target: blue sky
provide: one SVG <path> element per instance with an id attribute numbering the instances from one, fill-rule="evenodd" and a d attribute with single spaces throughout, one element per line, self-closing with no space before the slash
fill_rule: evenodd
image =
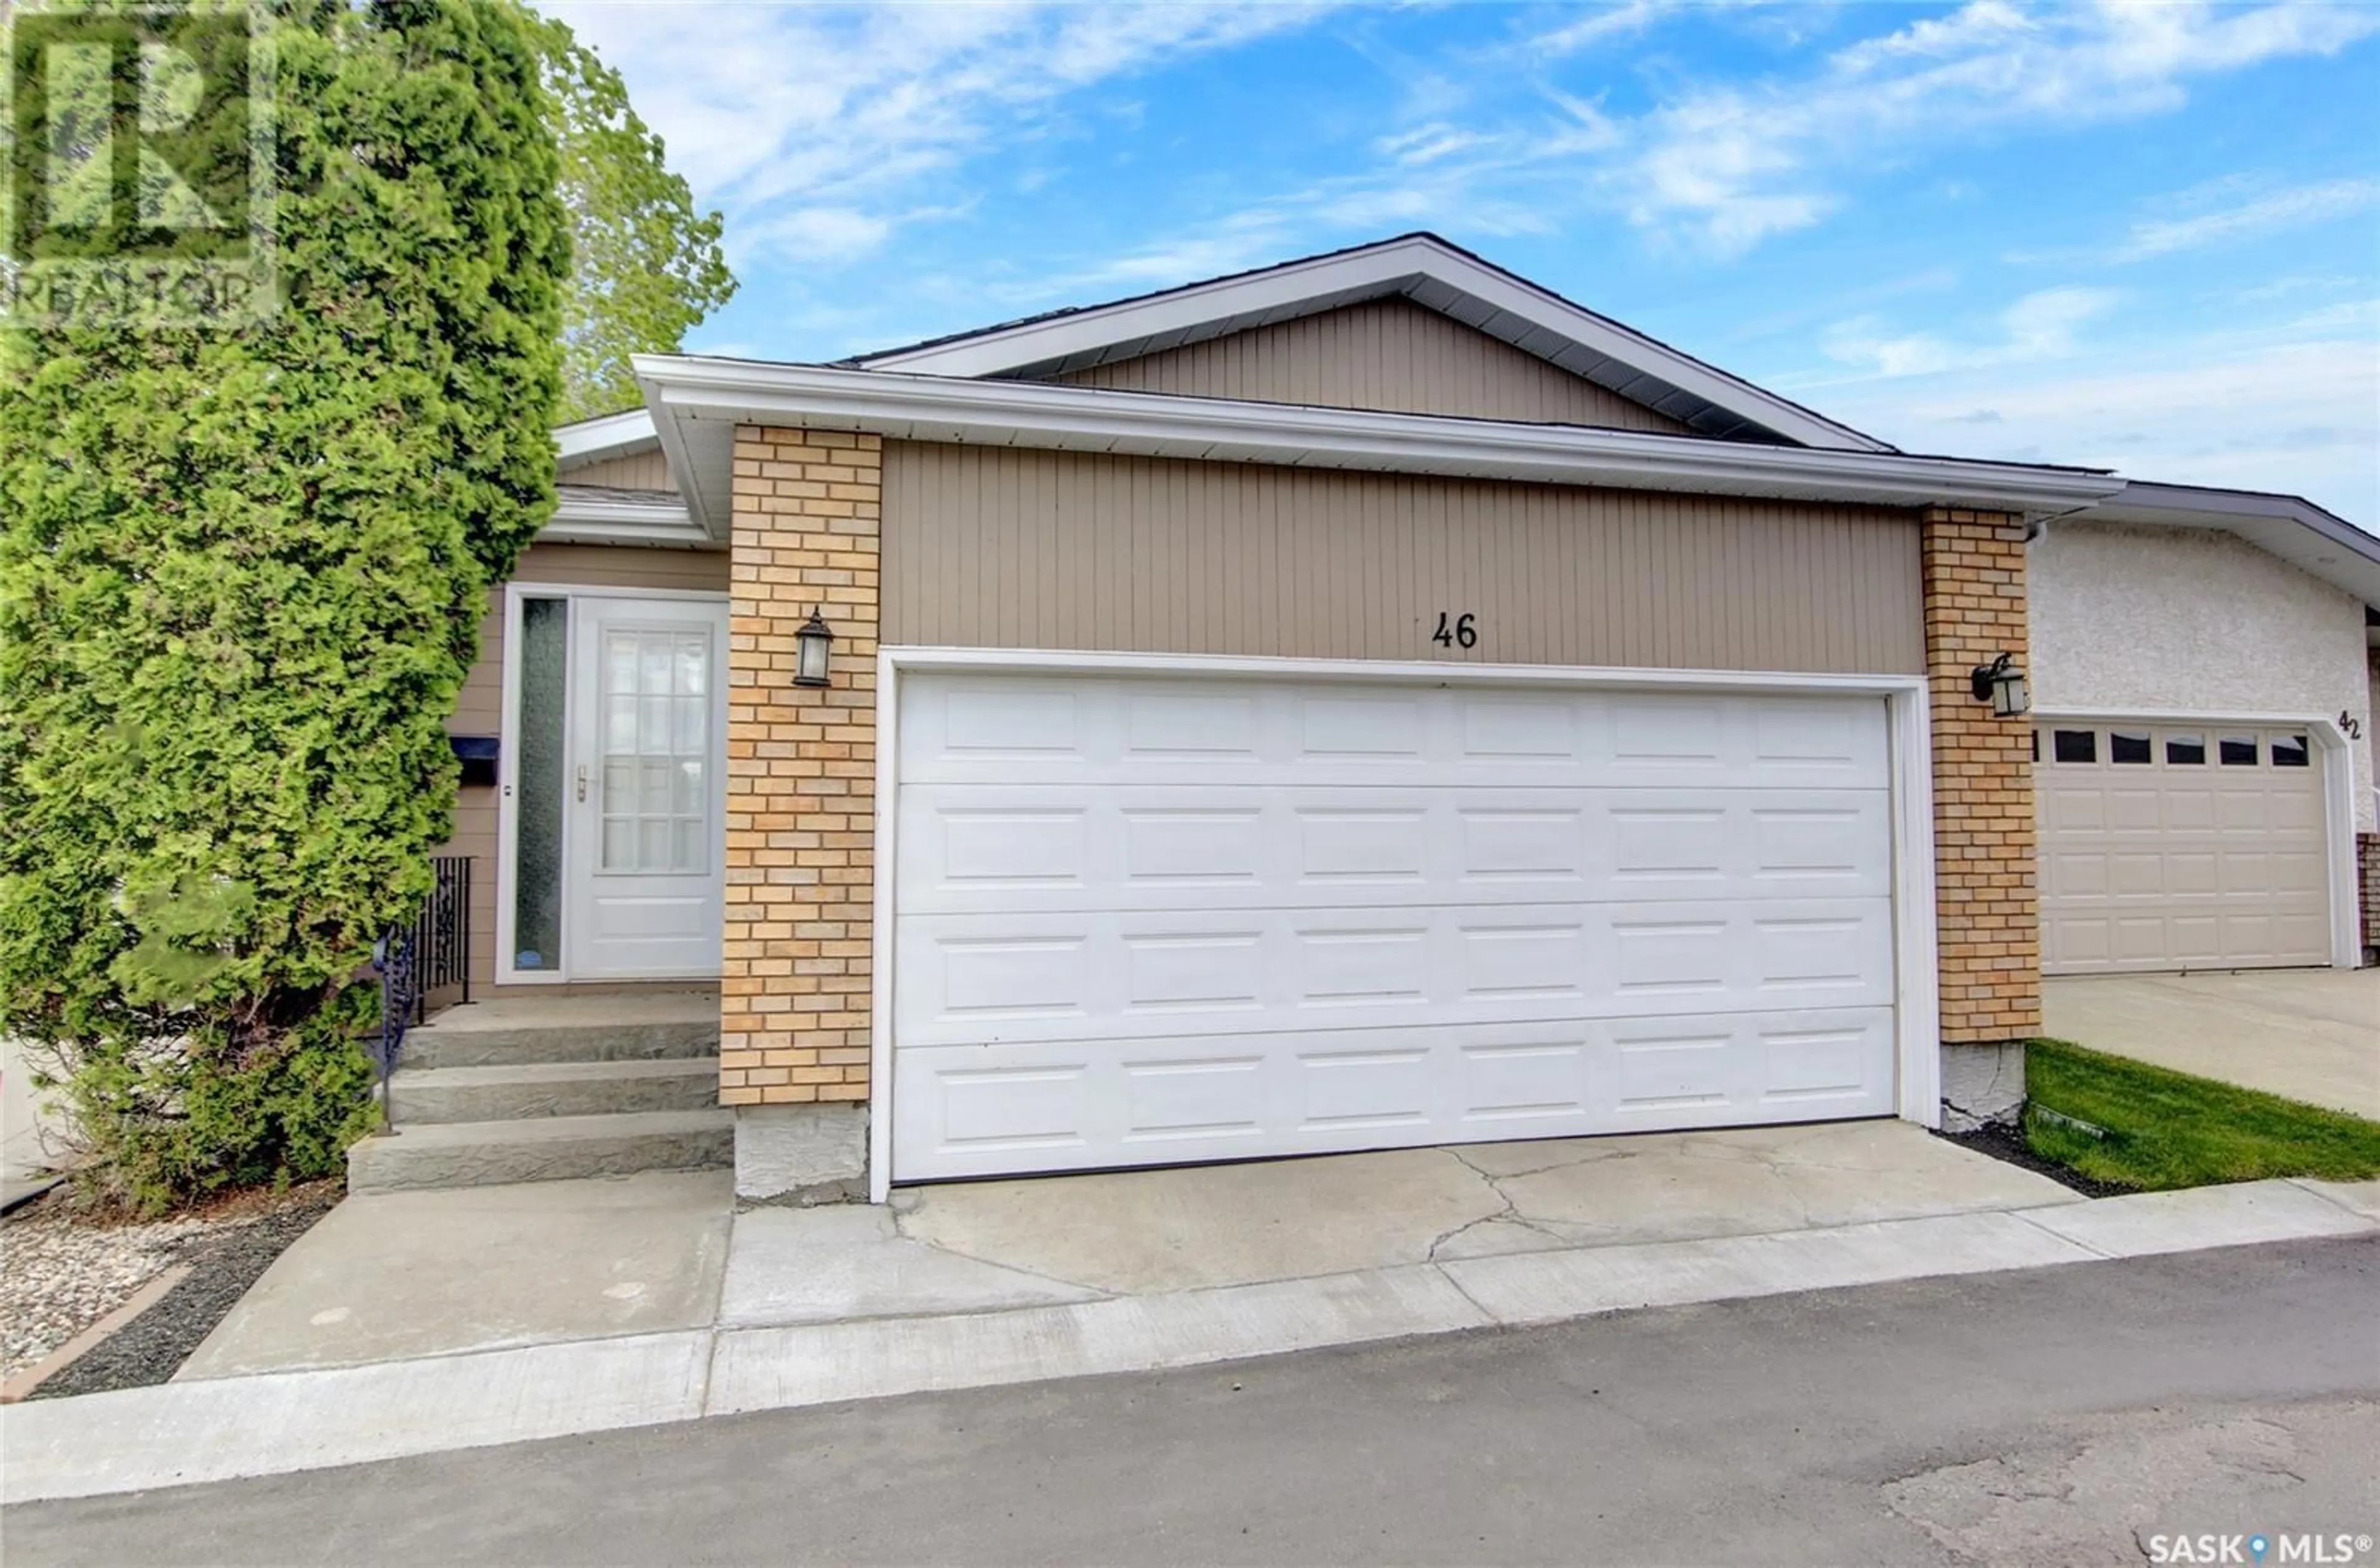
<path id="1" fill-rule="evenodd" d="M 678 3 L 555 6 L 615 66 L 702 201 L 722 208 L 741 295 L 688 339 L 691 349 L 824 360 L 1058 306 L 1096 302 L 1418 228 L 1432 229 L 1587 306 L 1912 450 L 2108 465 L 2141 478 L 2297 492 L 2380 530 L 2380 5 L 1682 4 L 1637 0 L 1583 6 L 965 5 L 808 7 Z"/>

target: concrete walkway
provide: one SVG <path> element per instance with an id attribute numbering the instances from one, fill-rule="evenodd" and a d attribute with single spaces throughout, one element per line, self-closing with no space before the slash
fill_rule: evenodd
<path id="1" fill-rule="evenodd" d="M 708 1327 L 715 1318 L 733 1217 L 732 1172 L 647 1173 L 613 1178 L 352 1195 L 286 1250 L 183 1366 L 176 1378 L 192 1380 L 356 1364 L 500 1347 Z"/>
<path id="2" fill-rule="evenodd" d="M 2351 971 L 2319 969 L 2142 976 L 2071 977 L 2048 979 L 2044 984 L 2045 1035 L 2143 1062 L 2380 1120 L 2380 967 Z"/>
<path id="3" fill-rule="evenodd" d="M 2284 1240 L 2380 1234 L 2380 1184 L 2264 1183 L 2095 1201 L 1895 1123 L 1429 1151 L 1173 1173 L 931 1188 L 902 1209 L 759 1209 L 735 1217 L 722 1269 L 703 1236 L 728 1223 L 725 1202 L 651 1178 L 400 1197 L 415 1206 L 396 1223 L 383 1197 L 293 1247 L 176 1383 L 12 1407 L 0 1440 L 7 1500 L 92 1495 L 752 1411 L 1208 1363 L 1337 1345 L 1560 1320 L 1605 1312 Z M 609 1206 L 578 1232 L 540 1242 L 540 1224 L 577 1188 Z M 538 1308 L 540 1279 L 552 1280 L 551 1309 Z"/>

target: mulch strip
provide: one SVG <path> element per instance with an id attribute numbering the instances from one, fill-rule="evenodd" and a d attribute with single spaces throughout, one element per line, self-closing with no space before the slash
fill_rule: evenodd
<path id="1" fill-rule="evenodd" d="M 344 1184 L 334 1180 L 297 1188 L 274 1200 L 272 1211 L 248 1223 L 195 1238 L 176 1260 L 190 1266 L 191 1273 L 147 1311 L 38 1386 L 28 1398 L 61 1397 L 165 1383 L 278 1257 L 344 1197 Z"/>
<path id="2" fill-rule="evenodd" d="M 1938 1130 L 1934 1135 L 1956 1145 L 2044 1175 L 2090 1197 L 2125 1196 L 2134 1189 L 2088 1177 L 2037 1154 L 2031 1148 L 2022 1128 L 1994 1124 L 1972 1132 L 1954 1134 Z"/>

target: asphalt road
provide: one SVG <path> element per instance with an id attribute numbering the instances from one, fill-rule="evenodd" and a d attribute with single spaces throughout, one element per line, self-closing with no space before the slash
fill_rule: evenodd
<path id="1" fill-rule="evenodd" d="M 30 1505 L 0 1514 L 7 1568 L 55 1563 L 599 1563 L 973 1562 L 2142 1563 L 2161 1538 L 2317 1532 L 2357 1562 L 2379 1562 L 2380 1505 L 2380 1241 L 2354 1240 L 2277 1246 L 1642 1312 L 1539 1330 L 1488 1332 L 1207 1368 L 761 1415 L 132 1496 Z"/>

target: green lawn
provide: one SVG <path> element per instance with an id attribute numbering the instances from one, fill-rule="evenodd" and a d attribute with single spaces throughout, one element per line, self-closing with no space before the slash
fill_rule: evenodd
<path id="1" fill-rule="evenodd" d="M 2035 1039 L 2027 1046 L 2027 1092 L 2033 1104 L 2107 1129 L 2105 1139 L 2030 1113 L 2025 1129 L 2034 1152 L 2096 1180 L 2143 1191 L 2299 1175 L 2349 1181 L 2380 1175 L 2380 1123 L 2091 1051 L 2063 1040 Z"/>

